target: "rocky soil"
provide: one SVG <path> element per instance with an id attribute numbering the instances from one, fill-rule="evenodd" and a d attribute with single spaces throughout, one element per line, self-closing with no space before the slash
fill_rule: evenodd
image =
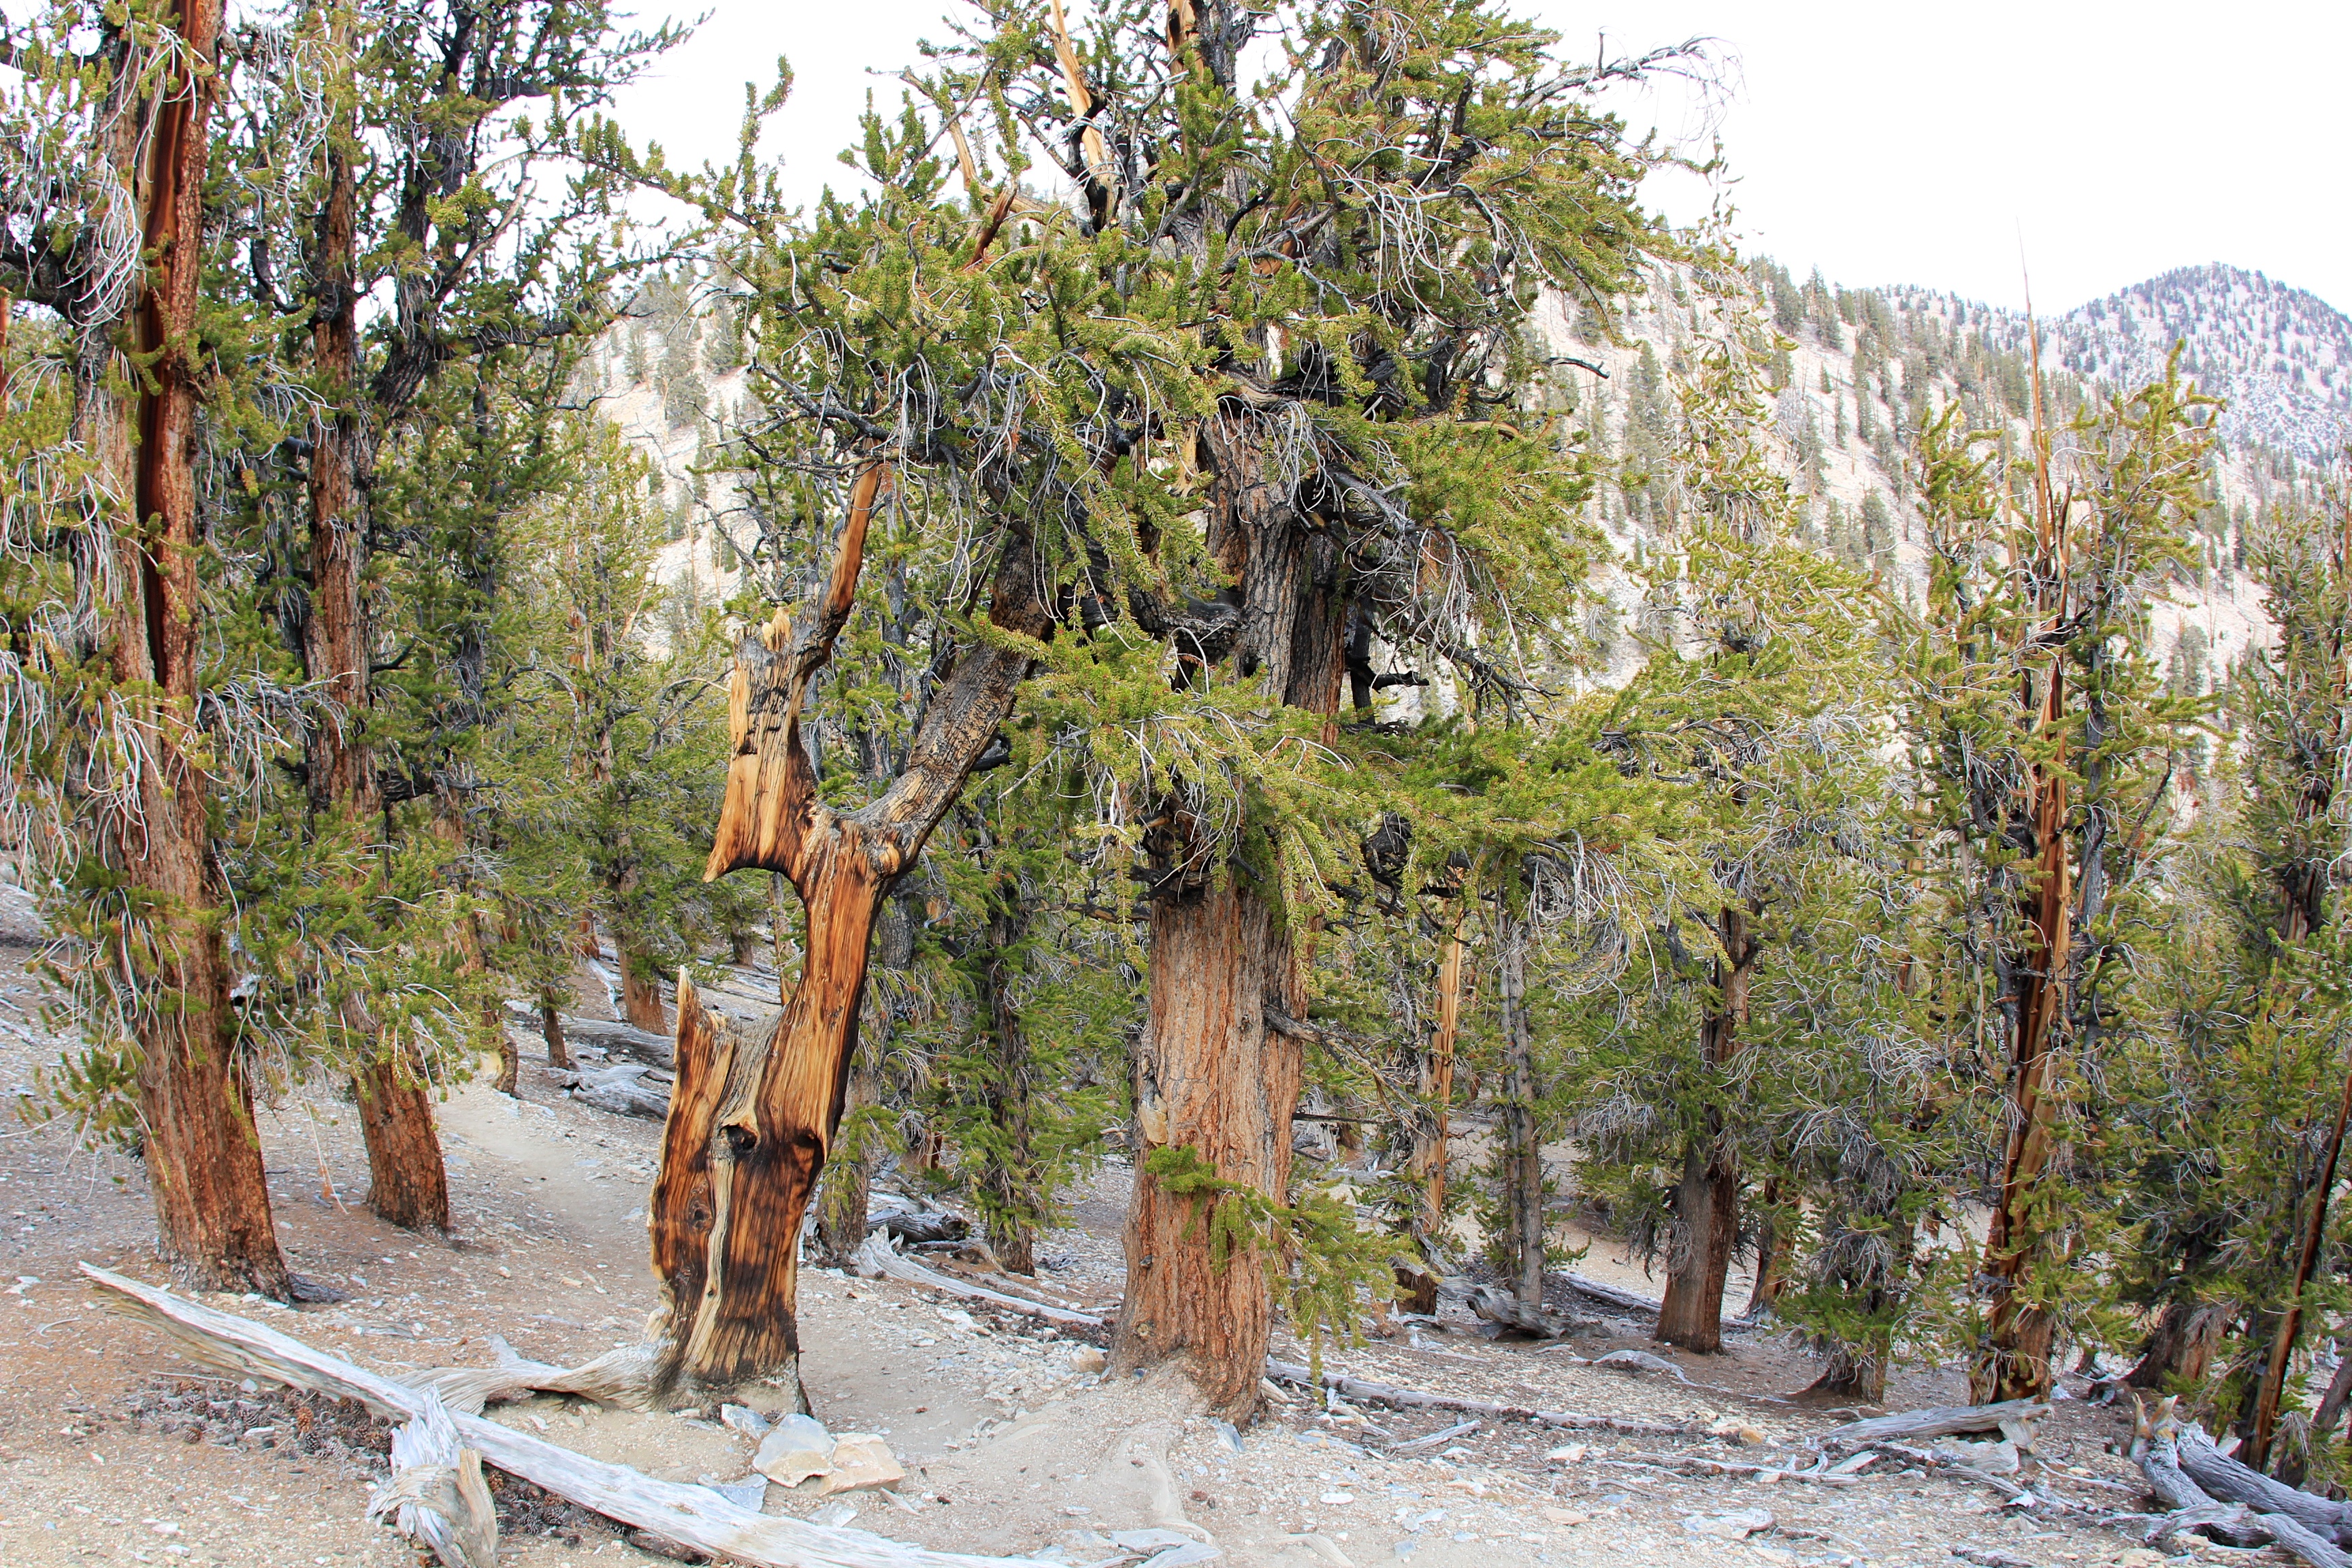
<path id="1" fill-rule="evenodd" d="M 1877 1465 L 1842 1484 L 1689 1472 L 1691 1458 L 1784 1469 L 1811 1464 L 1807 1437 L 1850 1415 L 1787 1401 L 1812 1374 L 1804 1358 L 1769 1336 L 1749 1336 L 1716 1358 L 1667 1357 L 1666 1372 L 1580 1365 L 1614 1348 L 1658 1351 L 1635 1326 L 1559 1347 L 1484 1341 L 1468 1321 L 1325 1352 L 1326 1367 L 1423 1391 L 1691 1427 L 1691 1436 L 1634 1437 L 1493 1422 L 1422 1444 L 1462 1417 L 1348 1405 L 1291 1386 L 1244 1432 L 1209 1420 L 1173 1376 L 1106 1378 L 1092 1347 L 1035 1321 L 888 1282 L 812 1268 L 802 1293 L 809 1396 L 832 1429 L 883 1434 L 909 1472 L 897 1494 L 766 1487 L 766 1508 L 856 1524 L 927 1545 L 1087 1564 L 1137 1560 L 1111 1534 L 1150 1529 L 1212 1545 L 1226 1563 L 1316 1568 L 1499 1568 L 1520 1564 L 2023 1564 L 2155 1563 L 2125 1534 L 1950 1479 Z M 101 1313 L 74 1272 L 81 1259 L 165 1283 L 150 1250 L 152 1215 L 136 1162 L 76 1151 L 65 1128 L 10 1124 L 0 1142 L 0 1563 L 384 1564 L 418 1562 L 413 1548 L 364 1519 L 368 1489 L 384 1468 L 386 1433 L 357 1408 L 224 1382 L 176 1358 L 151 1331 Z M 321 1089 L 290 1092 L 259 1119 L 274 1202 L 293 1268 L 348 1299 L 294 1310 L 250 1299 L 214 1302 L 383 1371 L 488 1362 L 493 1334 L 531 1357 L 569 1364 L 635 1338 L 655 1298 L 641 1233 L 659 1128 L 581 1107 L 534 1065 L 511 1100 L 475 1081 L 441 1107 L 460 1235 L 423 1239 L 383 1226 L 362 1207 L 366 1166 L 350 1107 Z M 728 1483 L 747 1478 L 754 1443 L 702 1408 L 644 1414 L 546 1397 L 492 1409 L 497 1418 L 665 1479 Z M 2128 1417 L 2072 1401 L 2042 1426 L 2039 1454 L 2051 1491 L 2092 1509 L 2137 1509 L 2145 1503 L 2120 1447 Z M 598 1517 L 499 1477 L 505 1562 L 554 1568 L 657 1561 Z M 1044 1284 L 1090 1310 L 1116 1302 L 1126 1170 L 1110 1163 L 1071 1197 L 1071 1226 L 1048 1239 Z M 55 1054 L 17 954 L 0 970 L 0 1089 L 16 1091 Z M 1951 1374 L 1912 1370 L 1890 1392 L 1898 1405 L 1955 1403 Z M 1609 1260 L 1605 1242 L 1581 1268 L 1643 1289 L 1639 1269 Z M 784 1409 L 785 1390 L 745 1390 L 753 1408 Z"/>

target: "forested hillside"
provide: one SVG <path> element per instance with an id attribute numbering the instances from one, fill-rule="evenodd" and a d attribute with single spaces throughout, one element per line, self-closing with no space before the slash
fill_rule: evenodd
<path id="1" fill-rule="evenodd" d="M 790 79 L 749 100 L 739 161 L 676 170 L 610 104 L 676 41 L 594 5 L 474 0 L 226 14 L 217 0 L 104 10 L 58 1 L 8 33 L 0 178 L 0 830 L 29 915 L 26 1147 L 113 1161 L 155 1216 L 151 1274 L 219 1301 L 315 1305 L 345 1292 L 296 1267 L 287 1159 L 309 1158 L 350 1247 L 467 1249 L 468 1212 L 547 1215 L 449 1154 L 586 1126 L 646 1190 L 567 1239 L 644 1292 L 639 1337 L 522 1358 L 476 1309 L 493 1367 L 325 1367 L 150 1283 L 91 1276 L 214 1365 L 354 1399 L 406 1422 L 375 1511 L 472 1568 L 499 1551 L 483 1462 L 682 1552 L 898 1568 L 978 1562 L 834 1528 L 816 1496 L 908 1480 L 885 1437 L 809 1419 L 846 1345 L 802 1315 L 845 1270 L 1083 1336 L 1093 1422 L 1169 1423 L 1221 1466 L 1284 1420 L 1330 1443 L 1352 1401 L 1696 1445 L 1624 1464 L 1842 1489 L 1878 1458 L 1990 1486 L 2040 1520 L 2283 1547 L 2322 1564 L 2352 1532 L 2345 1169 L 2352 1042 L 2352 499 L 2340 461 L 2347 322 L 2315 299 L 2224 267 L 2170 274 L 2041 323 L 1923 289 L 1839 289 L 1649 214 L 1644 182 L 1675 157 L 1601 110 L 1612 89 L 1690 67 L 1696 45 L 1588 61 L 1479 0 L 980 6 L 856 125 L 835 195 L 795 207 L 754 150 Z M 1595 1417 L 1327 1371 L 1377 1342 L 1432 1383 L 1452 1357 L 1510 1377 L 1659 1375 L 1771 1412 L 1950 1405 L 1794 1435 L 1839 1466 L 1706 1458 L 1768 1436 L 1715 1414 Z M 681 1415 L 757 1445 L 748 1492 L 637 1449 L 607 1470 L 480 1411 L 563 1399 Z M 2063 1499 L 2033 1434 L 2061 1400 L 2100 1404 L 2054 1426 L 2173 1513 L 2157 1521 Z M 1223 1552 L 1157 1481 L 1148 1520 L 1096 1545 L 1175 1568 Z M 1555 1498 L 1588 1453 L 1487 1436 Z M 365 1219 L 349 1212 L 322 1127 L 366 1162 Z"/>

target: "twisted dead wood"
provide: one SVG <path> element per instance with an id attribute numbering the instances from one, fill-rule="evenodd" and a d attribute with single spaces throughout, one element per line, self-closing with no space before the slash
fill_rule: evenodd
<path id="1" fill-rule="evenodd" d="M 474 1415 L 446 1413 L 459 1438 L 488 1462 L 586 1509 L 704 1552 L 768 1568 L 1004 1568 L 1031 1561 L 934 1552 L 855 1529 L 823 1527 L 741 1507 L 710 1488 L 657 1481 L 626 1467 L 604 1463 Z M 191 1360 L 230 1373 L 361 1402 L 380 1415 L 416 1421 L 439 1402 L 435 1395 L 311 1348 L 281 1332 L 83 1262 L 81 1273 L 109 1292 L 107 1307 L 157 1326 Z"/>

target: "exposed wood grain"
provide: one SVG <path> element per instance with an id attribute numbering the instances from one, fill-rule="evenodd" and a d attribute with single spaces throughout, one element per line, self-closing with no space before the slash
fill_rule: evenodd
<path id="1" fill-rule="evenodd" d="M 452 1413 L 449 1417 L 461 1441 L 479 1451 L 483 1460 L 595 1512 L 701 1551 L 767 1568 L 998 1568 L 1031 1561 L 934 1552 L 855 1529 L 823 1527 L 742 1508 L 711 1489 L 655 1480 L 631 1468 L 599 1461 L 477 1416 Z M 414 1420 L 426 1408 L 427 1394 L 304 1344 L 276 1331 L 86 1263 L 80 1272 L 110 1292 L 107 1305 L 158 1326 L 189 1358 L 232 1373 L 361 1401 L 378 1415 Z"/>
<path id="2" fill-rule="evenodd" d="M 430 1546 L 445 1568 L 495 1568 L 499 1532 L 496 1511 L 482 1476 L 480 1451 L 463 1445 L 448 1409 L 432 1390 L 425 1389 L 417 1414 L 392 1436 L 392 1476 L 371 1495 L 368 1512 L 372 1519 L 392 1514 L 399 1532 Z"/>

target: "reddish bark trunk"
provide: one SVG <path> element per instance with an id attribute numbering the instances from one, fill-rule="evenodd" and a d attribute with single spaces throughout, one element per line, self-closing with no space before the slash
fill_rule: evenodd
<path id="1" fill-rule="evenodd" d="M 1970 1373 L 1971 1399 L 1978 1404 L 2048 1396 L 2053 1382 L 2050 1355 L 2056 1325 L 2047 1310 L 2030 1300 L 2027 1289 L 2041 1241 L 2040 1182 L 2054 1149 L 2056 1043 L 2067 987 L 2074 864 L 2068 835 L 2069 795 L 2063 730 L 2067 716 L 2063 660 L 2053 657 L 2042 674 L 2038 694 L 2032 673 L 2023 678 L 2019 699 L 2039 731 L 2058 736 L 2057 752 L 2049 762 L 2033 765 L 2027 784 L 2037 859 L 2034 880 L 2020 909 L 2033 934 L 2018 967 L 2011 1040 L 2010 1109 L 2000 1195 L 1990 1220 L 1980 1274 L 1992 1297 L 1985 1343 Z M 2037 338 L 2033 345 L 2037 609 L 2061 626 L 2066 611 L 2067 538 L 2049 474 L 2047 438 L 2042 416 Z"/>
<path id="2" fill-rule="evenodd" d="M 2319 1179 L 2311 1191 L 2295 1270 L 2277 1329 L 2267 1354 L 2258 1389 L 2244 1462 L 2259 1469 L 2266 1463 L 2287 1370 L 2300 1339 L 2304 1300 L 2325 1245 L 2329 1200 L 2336 1180 L 2347 1127 L 2352 1121 L 2352 1071 L 2347 1069 Z"/>
<path id="3" fill-rule="evenodd" d="M 150 751 L 137 776 L 137 813 L 127 814 L 108 848 L 152 939 L 152 955 L 134 956 L 138 993 L 131 1010 L 140 1054 L 137 1080 L 146 1168 L 159 1222 L 159 1248 L 185 1284 L 290 1299 L 291 1281 L 276 1239 L 244 1066 L 236 1058 L 205 772 L 180 742 L 196 702 L 203 601 L 194 454 L 202 366 L 193 361 L 202 269 L 202 199 L 208 161 L 208 125 L 218 78 L 174 68 L 150 106 L 142 167 L 131 172 L 142 206 L 150 273 L 131 325 L 145 372 L 139 384 L 131 491 L 136 510 L 120 537 L 129 593 L 113 607 L 109 632 L 117 696 Z M 211 62 L 218 52 L 220 0 L 178 0 L 170 21 L 188 60 Z"/>
<path id="4" fill-rule="evenodd" d="M 625 950 L 621 953 L 624 1011 L 628 1024 L 656 1034 L 668 1033 L 669 1020 L 661 998 L 659 976 L 648 959 Z"/>
<path id="5" fill-rule="evenodd" d="M 305 650 L 310 675 L 322 685 L 331 708 L 310 733 L 305 760 L 312 810 L 365 822 L 381 810 L 373 754 L 366 735 L 370 654 L 362 592 L 365 543 L 363 521 L 354 504 L 359 429 L 348 400 L 356 389 L 358 343 L 355 288 L 356 173 L 351 154 L 352 115 L 345 109 L 325 151 L 327 190 L 314 236 L 312 350 L 322 393 L 333 405 L 312 418 L 307 483 L 310 527 L 310 592 Z M 344 1039 L 362 1060 L 352 1080 L 372 1173 L 369 1205 L 380 1217 L 404 1228 L 449 1228 L 447 1179 L 431 1103 L 414 1064 L 376 1053 L 378 1030 L 365 1005 L 353 997 L 341 1007 Z"/>
<path id="6" fill-rule="evenodd" d="M 881 468 L 868 466 L 857 478 L 830 584 L 795 626 L 782 614 L 739 644 L 729 703 L 735 747 L 707 877 L 755 867 L 790 877 L 806 912 L 806 940 L 800 977 L 766 1042 L 755 1044 L 711 1018 L 681 979 L 677 1072 L 661 1169 L 649 1206 L 653 1265 L 664 1292 L 664 1379 L 713 1386 L 797 1370 L 796 1271 L 800 1230 L 843 1110 L 872 932 L 882 900 L 913 860 L 1011 708 L 1031 661 L 1016 637 L 961 650 L 932 695 L 899 778 L 864 811 L 840 816 L 823 804 L 797 721 L 810 679 L 824 663 L 854 604 L 866 530 L 884 481 Z M 1000 560 L 989 615 L 1000 629 L 1034 637 L 1045 631 L 1025 546 L 1015 539 Z"/>
<path id="7" fill-rule="evenodd" d="M 1429 1104 L 1430 1119 L 1425 1130 L 1419 1130 L 1412 1153 L 1412 1169 L 1420 1181 L 1422 1199 L 1414 1227 L 1424 1247 L 1441 1247 L 1449 1161 L 1450 1106 L 1452 1101 L 1464 968 L 1464 949 L 1458 908 L 1442 951 L 1437 983 L 1437 1012 L 1430 1048 L 1423 1063 L 1421 1089 Z M 1415 1302 L 1428 1298 L 1433 1304 L 1413 1310 L 1433 1311 L 1433 1285 L 1416 1293 Z"/>
<path id="8" fill-rule="evenodd" d="M 371 1062 L 354 1078 L 359 1116 L 369 1157 L 371 1180 L 368 1207 L 382 1218 L 404 1229 L 449 1229 L 448 1193 L 446 1170 L 431 1109 L 431 1096 L 412 1061 L 404 1068 L 389 1057 Z"/>
<path id="9" fill-rule="evenodd" d="M 1303 966 L 1274 900 L 1236 858 L 1220 889 L 1195 861 L 1188 826 L 1171 813 L 1171 826 L 1148 841 L 1169 869 L 1154 892 L 1150 1010 L 1137 1066 L 1139 1146 L 1126 1242 L 1129 1285 L 1113 1359 L 1129 1368 L 1180 1355 L 1215 1409 L 1238 1421 L 1254 1415 L 1272 1320 L 1264 1258 L 1231 1256 L 1221 1265 L 1197 1199 L 1168 1192 L 1148 1165 L 1157 1149 L 1189 1149 L 1223 1181 L 1246 1184 L 1276 1203 L 1286 1203 L 1291 1139 L 1301 1068 L 1298 1045 L 1269 1026 L 1269 1005 L 1294 1022 L 1306 1021 Z M 1234 664 L 1242 678 L 1260 677 L 1285 705 L 1323 715 L 1332 733 L 1345 673 L 1345 604 L 1339 542 L 1294 510 L 1289 479 L 1266 457 L 1276 439 L 1246 405 L 1228 405 L 1202 426 L 1201 442 L 1213 471 L 1205 544 L 1238 584 L 1241 601 Z"/>
<path id="10" fill-rule="evenodd" d="M 1675 1226 L 1669 1254 L 1669 1274 L 1655 1338 L 1694 1352 L 1711 1352 L 1720 1349 L 1723 1297 L 1738 1235 L 1740 1176 L 1738 1152 L 1719 1108 L 1709 1107 L 1705 1133 L 1686 1145 L 1682 1175 L 1675 1194 Z M 1752 967 L 1760 952 L 1745 910 L 1727 907 L 1721 912 L 1717 935 L 1721 950 L 1716 964 L 1717 1004 L 1702 1026 L 1701 1055 L 1703 1065 L 1717 1081 L 1744 1045 L 1738 1030 L 1746 1018 Z"/>
<path id="11" fill-rule="evenodd" d="M 542 1037 L 547 1047 L 549 1067 L 559 1069 L 569 1069 L 573 1066 L 558 1009 L 554 1004 L 543 1001 L 539 1008 Z"/>
<path id="12" fill-rule="evenodd" d="M 1971 1397 L 1977 1404 L 2048 1396 L 2052 1384 L 2051 1352 L 2055 1325 L 2048 1310 L 2030 1301 L 2026 1292 L 2042 1227 L 2037 1203 L 2041 1179 L 2054 1148 L 2054 1033 L 2063 1004 L 2070 931 L 2072 864 L 2066 836 L 2068 790 L 2062 759 L 2033 770 L 2033 821 L 2040 848 L 2035 886 L 2024 911 L 2035 935 L 2020 970 L 2011 1066 L 2010 1115 L 2000 1196 L 1990 1216 L 1981 1273 L 1993 1296 L 1984 1349 L 1970 1374 Z M 2063 715 L 2063 677 L 2054 662 L 2047 673 L 2040 722 L 2054 727 Z"/>
<path id="13" fill-rule="evenodd" d="M 1757 1268 L 1749 1300 L 1743 1315 L 1752 1321 L 1759 1319 L 1777 1300 L 1784 1287 L 1786 1263 L 1793 1246 L 1790 1237 L 1769 1217 L 1760 1225 L 1757 1246 Z M 1781 1192 L 1778 1176 L 1768 1179 L 1762 1197 L 1764 1206 L 1777 1205 Z"/>
<path id="14" fill-rule="evenodd" d="M 2156 1391 L 2186 1384 L 2201 1384 L 2209 1373 L 2212 1357 L 2233 1313 L 2227 1307 L 2175 1302 L 2164 1306 L 2151 1328 L 2142 1355 L 2126 1379 L 2133 1387 Z"/>
<path id="15" fill-rule="evenodd" d="M 1270 1001 L 1293 1018 L 1306 1011 L 1304 981 L 1276 911 L 1248 889 L 1230 886 L 1155 901 L 1152 910 L 1150 1010 L 1138 1056 L 1137 1179 L 1126 1232 L 1129 1279 L 1117 1344 L 1120 1364 L 1136 1365 L 1182 1353 L 1211 1405 L 1227 1414 L 1254 1411 L 1272 1318 L 1264 1257 L 1235 1252 L 1220 1262 L 1213 1257 L 1205 1199 L 1173 1194 L 1144 1170 L 1151 1152 L 1171 1146 L 1192 1148 L 1224 1180 L 1246 1184 L 1278 1202 L 1286 1199 L 1301 1058 L 1297 1045 L 1268 1026 L 1264 1009 Z"/>

